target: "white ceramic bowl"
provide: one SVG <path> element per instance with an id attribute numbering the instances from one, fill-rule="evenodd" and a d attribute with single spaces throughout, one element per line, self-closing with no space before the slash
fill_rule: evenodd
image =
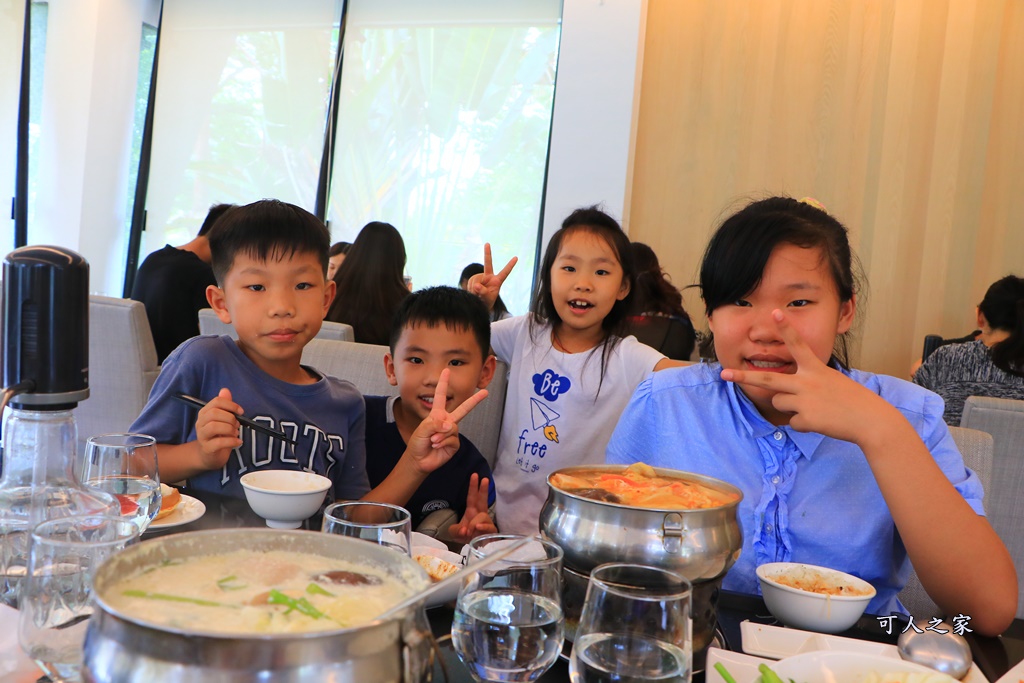
<path id="1" fill-rule="evenodd" d="M 254 512 L 266 520 L 267 527 L 283 529 L 292 529 L 300 527 L 302 522 L 310 517 L 318 511 L 332 483 L 330 479 L 317 474 L 301 471 L 267 469 L 248 473 L 242 476 L 240 480 L 247 500 Z"/>
<path id="2" fill-rule="evenodd" d="M 877 592 L 868 582 L 848 574 L 823 567 L 798 563 L 780 563 L 761 564 L 756 570 L 765 603 L 772 615 L 787 626 L 824 633 L 838 633 L 853 627 Z M 800 581 L 807 585 L 814 584 L 836 588 L 842 587 L 850 595 L 831 595 L 786 585 L 780 579 L 787 582 Z"/>

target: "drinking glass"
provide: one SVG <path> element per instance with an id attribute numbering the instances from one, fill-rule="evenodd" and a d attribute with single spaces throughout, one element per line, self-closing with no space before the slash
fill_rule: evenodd
<path id="1" fill-rule="evenodd" d="M 156 441 L 152 436 L 141 434 L 106 434 L 88 438 L 84 456 L 79 462 L 79 480 L 89 487 L 99 489 L 113 495 L 119 501 L 122 516 L 132 520 L 142 533 L 160 511 L 161 499 L 158 470 Z"/>
<path id="2" fill-rule="evenodd" d="M 561 577 L 562 549 L 554 543 L 537 538 L 510 555 L 468 576 L 459 591 L 452 629 L 453 646 L 476 681 L 523 682 L 537 680 L 558 658 L 564 639 L 564 622 L 561 605 Z M 469 564 L 520 540 L 523 536 L 495 534 L 474 538 L 469 545 Z"/>
<path id="3" fill-rule="evenodd" d="M 136 525 L 126 518 L 100 515 L 90 515 L 63 518 L 39 524 L 32 532 L 28 571 L 21 590 L 19 625 L 19 637 L 22 648 L 54 682 L 79 681 L 87 622 L 93 611 L 92 585 L 95 572 L 105 559 L 137 539 L 140 533 Z"/>
<path id="4" fill-rule="evenodd" d="M 405 509 L 396 505 L 378 502 L 349 501 L 330 504 L 325 510 L 321 529 L 323 532 L 359 538 L 387 547 L 407 555 L 411 555 L 411 514 Z"/>
<path id="5" fill-rule="evenodd" d="M 691 674 L 692 639 L 691 632 L 691 607 L 692 587 L 689 581 L 675 572 L 637 564 L 613 563 L 599 566 L 592 571 L 569 665 L 571 683 L 664 681 L 675 683 L 689 683 Z"/>

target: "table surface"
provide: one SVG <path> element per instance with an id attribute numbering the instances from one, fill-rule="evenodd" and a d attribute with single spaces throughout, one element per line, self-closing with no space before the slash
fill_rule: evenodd
<path id="1" fill-rule="evenodd" d="M 263 520 L 254 514 L 244 499 L 236 499 L 216 494 L 185 489 L 185 493 L 201 500 L 207 509 L 203 517 L 191 523 L 170 529 L 149 531 L 144 535 L 144 539 L 185 531 L 221 528 L 264 526 Z M 975 662 L 992 683 L 1024 658 L 1024 620 L 1016 619 L 1005 633 L 995 639 L 967 633 Z M 728 649 L 741 650 L 740 623 L 747 620 L 764 624 L 778 624 L 769 613 L 760 597 L 722 591 L 719 603 L 719 629 Z M 450 683 L 469 683 L 473 680 L 452 649 L 450 643 L 451 606 L 444 606 L 428 610 L 428 617 L 441 646 L 440 650 Z M 894 644 L 906 623 L 895 622 L 888 634 L 876 616 L 864 615 L 852 629 L 839 635 L 865 640 Z M 543 683 L 564 683 L 569 680 L 567 662 L 560 660 L 539 679 Z M 310 520 L 303 527 L 313 530 L 319 530 L 319 520 Z M 703 683 L 703 674 L 695 674 L 694 683 Z"/>

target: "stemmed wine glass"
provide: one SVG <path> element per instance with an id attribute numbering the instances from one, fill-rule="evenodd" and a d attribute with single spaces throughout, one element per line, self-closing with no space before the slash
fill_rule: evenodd
<path id="1" fill-rule="evenodd" d="M 78 472 L 79 480 L 89 487 L 100 489 L 114 496 L 120 504 L 121 515 L 132 521 L 142 533 L 158 513 L 161 505 L 160 483 L 158 472 L 156 440 L 151 436 L 142 434 L 106 434 L 88 438 L 84 456 L 79 462 Z"/>
<path id="2" fill-rule="evenodd" d="M 80 681 L 84 641 L 88 619 L 93 611 L 92 585 L 95 572 L 105 559 L 136 540 L 140 533 L 136 525 L 126 518 L 101 515 L 87 515 L 62 518 L 38 524 L 32 532 L 27 575 L 21 588 L 19 624 L 19 637 L 22 648 L 55 683 Z"/>
<path id="3" fill-rule="evenodd" d="M 523 682 L 536 680 L 555 662 L 561 650 L 564 637 L 564 622 L 561 605 L 561 575 L 562 549 L 554 543 L 538 538 L 510 555 L 469 576 L 463 583 L 458 596 L 452 631 L 453 646 L 476 681 Z M 495 534 L 474 538 L 469 545 L 469 564 L 520 540 L 522 536 Z"/>
<path id="4" fill-rule="evenodd" d="M 675 572 L 637 564 L 614 563 L 597 566 L 591 573 L 586 596 L 570 659 L 570 683 L 595 683 L 609 681 L 628 683 L 657 680 L 673 683 L 689 683 L 691 676 L 692 639 L 691 612 L 692 587 L 689 581 Z"/>

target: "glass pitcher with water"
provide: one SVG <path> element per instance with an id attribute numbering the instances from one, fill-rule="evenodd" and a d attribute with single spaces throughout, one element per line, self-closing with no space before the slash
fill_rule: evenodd
<path id="1" fill-rule="evenodd" d="M 79 254 L 59 247 L 39 246 L 18 249 L 6 256 L 3 265 L 2 330 L 2 394 L 0 405 L 3 415 L 2 438 L 2 475 L 0 479 L 0 602 L 16 605 L 18 586 L 27 569 L 28 533 L 42 521 L 83 514 L 119 514 L 119 505 L 111 495 L 83 486 L 73 474 L 78 435 L 72 410 L 88 396 L 88 263 Z"/>

